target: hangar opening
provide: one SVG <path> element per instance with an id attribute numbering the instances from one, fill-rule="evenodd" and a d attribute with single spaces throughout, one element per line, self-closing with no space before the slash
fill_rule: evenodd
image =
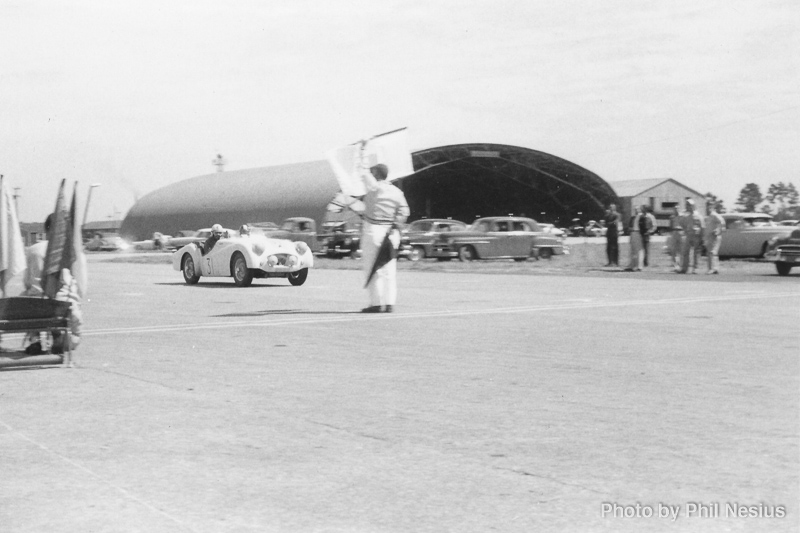
<path id="1" fill-rule="evenodd" d="M 468 223 L 481 216 L 514 215 L 530 217 L 542 222 L 566 225 L 574 218 L 580 218 L 583 222 L 602 219 L 605 207 L 610 203 L 618 203 L 618 198 L 613 189 L 599 176 L 573 163 L 549 154 L 525 148 L 493 144 L 460 144 L 429 149 L 416 152 L 412 155 L 415 173 L 398 181 L 406 196 L 411 212 L 410 220 L 425 218 L 454 218 Z"/>

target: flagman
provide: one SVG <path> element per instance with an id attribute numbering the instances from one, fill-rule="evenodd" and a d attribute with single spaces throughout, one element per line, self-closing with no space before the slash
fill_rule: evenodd
<path id="1" fill-rule="evenodd" d="M 389 170 L 385 164 L 377 164 L 367 169 L 364 159 L 364 150 L 367 142 L 362 140 L 359 162 L 359 171 L 367 192 L 363 199 L 364 206 L 362 236 L 361 243 L 367 288 L 369 293 L 369 306 L 361 310 L 366 313 L 392 312 L 397 298 L 396 268 L 396 251 L 400 244 L 399 226 L 405 222 L 410 213 L 406 198 L 401 190 L 386 180 Z"/>

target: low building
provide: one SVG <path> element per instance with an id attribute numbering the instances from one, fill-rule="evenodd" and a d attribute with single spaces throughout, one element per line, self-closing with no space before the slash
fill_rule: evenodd
<path id="1" fill-rule="evenodd" d="M 704 195 L 672 178 L 657 178 L 653 179 L 631 180 L 609 182 L 609 185 L 613 188 L 620 200 L 619 210 L 626 225 L 633 213 L 636 206 L 645 205 L 650 206 L 656 218 L 659 228 L 668 228 L 670 218 L 673 212 L 673 208 L 677 207 L 683 211 L 686 199 L 691 199 L 695 201 L 699 213 L 705 216 L 706 204 L 706 199 Z"/>
<path id="2" fill-rule="evenodd" d="M 44 223 L 40 222 L 28 223 L 24 222 L 20 222 L 20 229 L 25 247 L 30 246 L 47 238 L 44 228 Z"/>
<path id="3" fill-rule="evenodd" d="M 84 240 L 88 240 L 97 234 L 119 234 L 122 221 L 120 220 L 102 220 L 98 221 L 87 222 L 82 228 L 82 232 Z"/>

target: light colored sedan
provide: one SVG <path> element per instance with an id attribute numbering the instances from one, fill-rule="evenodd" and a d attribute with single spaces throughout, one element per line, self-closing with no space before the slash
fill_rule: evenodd
<path id="1" fill-rule="evenodd" d="M 774 237 L 788 237 L 796 227 L 779 225 L 775 223 L 770 215 L 762 213 L 731 213 L 722 215 L 725 221 L 726 229 L 722 234 L 719 253 L 719 257 L 763 257 L 768 248 L 770 239 Z"/>

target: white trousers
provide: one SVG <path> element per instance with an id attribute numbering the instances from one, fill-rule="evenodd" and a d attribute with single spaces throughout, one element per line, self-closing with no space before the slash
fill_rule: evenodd
<path id="1" fill-rule="evenodd" d="M 375 273 L 367 288 L 369 293 L 369 306 L 395 305 L 397 295 L 396 266 L 397 260 L 393 259 Z M 370 273 L 380 247 L 387 233 L 392 227 L 388 225 L 374 225 L 364 221 L 361 244 L 365 282 Z M 395 248 L 399 247 L 401 237 L 397 231 L 392 231 L 390 239 Z"/>

